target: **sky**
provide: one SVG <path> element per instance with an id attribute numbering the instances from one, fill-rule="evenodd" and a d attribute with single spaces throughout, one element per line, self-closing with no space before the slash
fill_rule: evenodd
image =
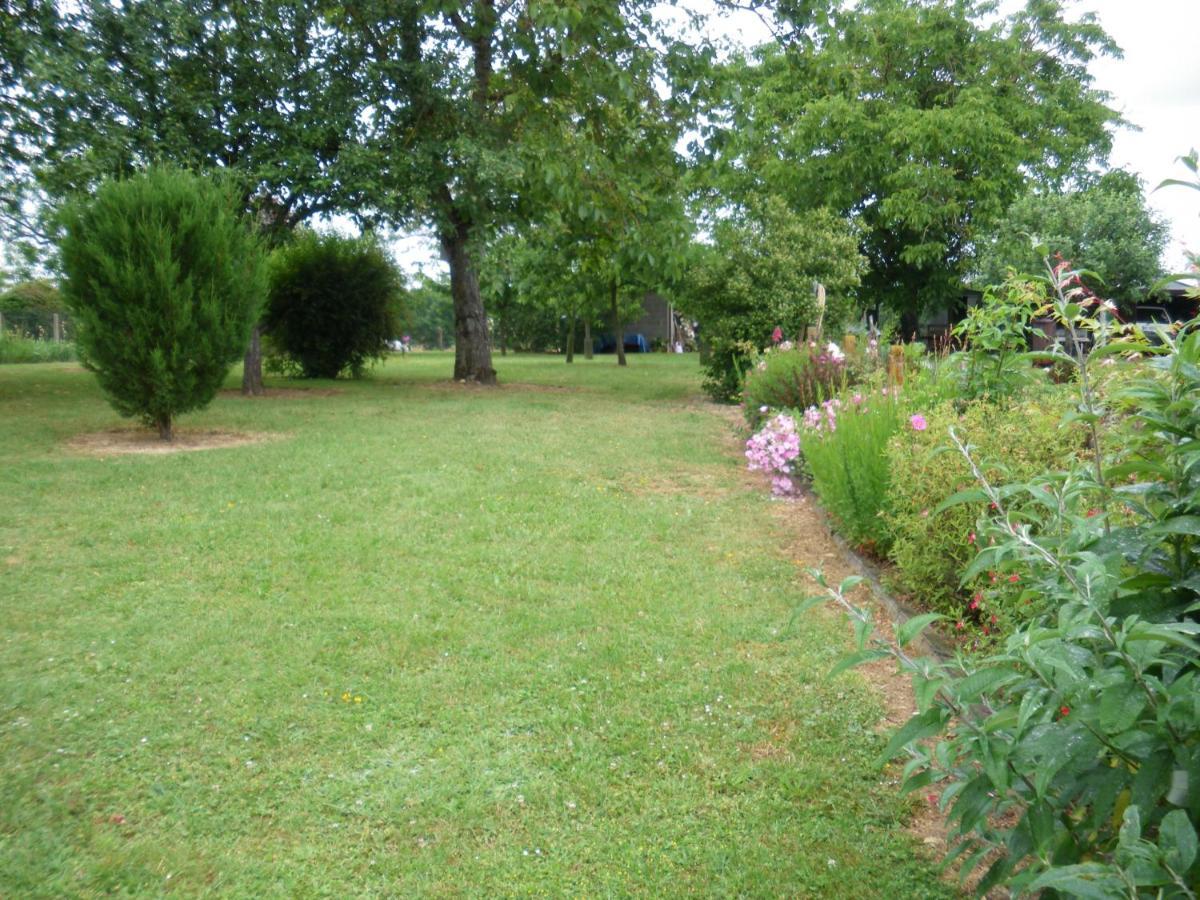
<path id="1" fill-rule="evenodd" d="M 1163 262 L 1169 272 L 1183 272 L 1185 248 L 1200 254 L 1200 192 L 1174 187 L 1152 190 L 1166 178 L 1184 178 L 1188 173 L 1176 159 L 1194 148 L 1200 151 L 1200 57 L 1195 44 L 1200 35 L 1200 0 L 1077 0 L 1069 5 L 1071 17 L 1094 11 L 1105 30 L 1123 50 L 1122 59 L 1100 58 L 1090 65 L 1096 87 L 1112 95 L 1111 105 L 1135 128 L 1122 128 L 1116 133 L 1110 163 L 1140 175 L 1149 190 L 1148 204 L 1168 222 L 1173 237 Z M 396 256 L 407 271 L 444 272 L 432 236 L 418 234 L 396 241 Z M 713 32 L 747 45 L 762 43 L 771 37 L 763 23 L 754 13 L 724 14 L 710 26 Z M 1006 0 L 1002 7 L 1011 9 L 1014 0 Z M 707 0 L 696 0 L 694 7 L 704 6 Z"/>

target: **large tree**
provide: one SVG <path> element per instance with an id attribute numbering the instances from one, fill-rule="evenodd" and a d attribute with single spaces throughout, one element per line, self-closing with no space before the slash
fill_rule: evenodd
<path id="1" fill-rule="evenodd" d="M 348 203 L 365 220 L 376 218 L 396 226 L 433 225 L 449 268 L 455 309 L 456 380 L 494 383 L 486 313 L 478 286 L 481 248 L 496 230 L 538 218 L 556 200 L 555 189 L 563 184 L 544 163 L 544 154 L 567 155 L 575 149 L 554 144 L 554 139 L 581 124 L 580 102 L 618 103 L 637 92 L 637 80 L 630 75 L 656 46 L 650 0 L 559 0 L 553 3 L 528 0 L 464 0 L 460 2 L 353 0 L 340 5 L 337 22 L 347 58 L 355 58 L 358 93 L 365 101 L 361 138 L 345 180 Z"/>
<path id="2" fill-rule="evenodd" d="M 1034 0 L 1005 20 L 989 17 L 994 4 L 969 0 L 864 0 L 809 19 L 814 3 L 787 4 L 797 18 L 783 40 L 730 67 L 725 106 L 719 109 L 711 143 L 722 190 L 779 193 L 797 210 L 827 206 L 851 216 L 861 228 L 861 247 L 871 266 L 862 286 L 867 302 L 887 304 L 900 313 L 905 331 L 914 328 L 921 309 L 948 301 L 959 292 L 979 230 L 995 221 L 1030 182 L 1060 187 L 1107 153 L 1114 114 L 1106 105 L 1106 96 L 1094 89 L 1086 65 L 1097 53 L 1117 51 L 1091 16 L 1068 24 L 1058 0 Z"/>
<path id="3" fill-rule="evenodd" d="M 1010 269 L 1026 273 L 1040 273 L 1045 266 L 1034 244 L 1043 245 L 1071 261 L 1073 267 L 1093 273 L 1084 276 L 1092 290 L 1129 310 L 1150 298 L 1154 285 L 1163 275 L 1161 260 L 1168 238 L 1168 226 L 1146 206 L 1143 186 L 1137 177 L 1117 169 L 1080 188 L 1061 192 L 1035 192 L 1019 198 L 1009 208 L 996 227 L 980 244 L 977 271 L 979 280 L 985 284 L 999 284 Z"/>

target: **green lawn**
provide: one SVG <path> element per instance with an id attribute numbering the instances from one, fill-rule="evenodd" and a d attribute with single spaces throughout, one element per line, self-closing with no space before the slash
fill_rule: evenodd
<path id="1" fill-rule="evenodd" d="M 800 635 L 778 637 L 800 592 L 765 490 L 748 488 L 727 422 L 700 399 L 695 357 L 634 357 L 623 371 L 608 357 L 567 367 L 560 358 L 497 358 L 503 387 L 494 391 L 448 385 L 449 356 L 429 353 L 396 360 L 336 395 L 249 400 L 227 395 L 179 426 L 278 432 L 278 439 L 252 446 L 159 456 L 88 458 L 63 449 L 71 435 L 121 425 L 85 372 L 69 364 L 0 367 L 0 896 L 181 895 L 278 896 L 714 896 L 923 897 L 949 894 L 901 827 L 905 807 L 876 770 L 878 701 L 855 676 L 823 677 L 844 644 L 845 628 L 835 617 L 805 616 Z"/>

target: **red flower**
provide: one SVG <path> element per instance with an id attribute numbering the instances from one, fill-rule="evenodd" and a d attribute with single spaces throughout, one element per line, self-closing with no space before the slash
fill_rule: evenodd
<path id="1" fill-rule="evenodd" d="M 1094 508 L 1087 510 L 1086 515 L 1089 518 L 1094 517 L 1099 514 L 1099 510 Z"/>
<path id="2" fill-rule="evenodd" d="M 1069 715 L 1070 711 L 1070 707 L 1063 705 L 1059 710 L 1061 717 L 1065 717 Z"/>
<path id="3" fill-rule="evenodd" d="M 772 341 L 775 343 L 780 343 L 783 338 L 783 334 L 781 328 L 777 325 L 772 332 Z"/>
<path id="4" fill-rule="evenodd" d="M 960 619 L 956 624 L 956 629 L 961 631 L 965 628 L 964 624 Z"/>
<path id="5" fill-rule="evenodd" d="M 1019 580 L 1019 575 L 1016 573 L 1014 573 L 1009 576 L 1008 581 L 1011 583 L 1017 583 Z"/>
<path id="6" fill-rule="evenodd" d="M 982 599 L 982 593 L 976 593 L 971 601 L 969 605 L 969 609 L 974 610 L 978 609 L 979 606 Z"/>
<path id="7" fill-rule="evenodd" d="M 976 541 L 976 536 L 974 532 L 970 532 L 968 536 L 968 541 L 967 541 L 969 545 L 974 545 Z"/>

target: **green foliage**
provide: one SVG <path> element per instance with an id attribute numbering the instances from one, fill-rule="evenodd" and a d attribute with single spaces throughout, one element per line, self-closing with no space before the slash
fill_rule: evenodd
<path id="1" fill-rule="evenodd" d="M 963 574 L 964 583 L 987 571 L 1017 586 L 1033 612 L 992 655 L 947 663 L 913 659 L 896 643 L 871 638 L 871 621 L 837 589 L 830 594 L 858 621 L 859 657 L 891 654 L 913 678 L 918 713 L 892 737 L 885 755 L 906 754 L 905 789 L 938 792 L 951 824 L 956 854 L 968 853 L 967 871 L 991 857 L 991 866 L 978 887 L 981 893 L 1001 883 L 1018 893 L 1046 890 L 1097 897 L 1190 897 L 1200 878 L 1195 827 L 1200 817 L 1200 794 L 1196 782 L 1196 748 L 1200 743 L 1200 709 L 1195 702 L 1200 672 L 1200 628 L 1193 619 L 1200 599 L 1200 449 L 1200 318 L 1156 346 L 1111 341 L 1111 332 L 1067 264 L 1049 267 L 1054 316 L 1070 331 L 1093 329 L 1098 344 L 1090 356 L 1076 355 L 1078 402 L 1065 419 L 1088 429 L 1088 457 L 1045 474 L 997 485 L 953 429 L 951 437 L 980 487 L 951 496 L 942 504 L 987 503 L 988 513 L 977 526 L 981 550 Z M 1129 348 L 1153 355 L 1145 371 L 1130 370 L 1120 392 L 1131 435 L 1106 452 L 1098 426 L 1105 412 L 1090 368 Z"/>
<path id="2" fill-rule="evenodd" d="M 717 400 L 734 400 L 741 388 L 741 378 L 756 353 L 769 345 L 774 328 L 780 328 L 785 337 L 803 337 L 804 329 L 822 324 L 829 333 L 838 334 L 850 315 L 852 293 L 864 268 L 850 224 L 825 209 L 801 216 L 788 209 L 777 197 L 752 204 L 749 212 L 716 225 L 712 246 L 698 246 L 678 301 L 680 308 L 701 324 L 700 338 L 710 352 L 705 364 L 705 390 Z M 827 300 L 823 314 L 817 309 L 815 283 L 825 284 Z"/>
<path id="3" fill-rule="evenodd" d="M 3 157 L 12 169 L 0 172 L 13 195 L 41 201 L 23 206 L 49 213 L 69 196 L 91 191 L 103 177 L 127 176 L 156 160 L 199 170 L 220 169 L 236 184 L 241 208 L 256 211 L 259 229 L 284 232 L 318 211 L 329 211 L 335 163 L 358 122 L 349 94 L 354 59 L 338 55 L 324 9 L 287 0 L 267 0 L 252 4 L 229 0 L 200 4 L 183 0 L 163 0 L 154 3 L 120 4 L 101 2 L 30 4 L 39 10 L 24 13 L 22 54 L 6 122 L 0 101 L 0 133 L 12 134 L 19 152 Z M 40 224 L 24 222 L 27 230 L 55 230 L 44 216 Z"/>
<path id="4" fill-rule="evenodd" d="M 802 410 L 838 395 L 845 387 L 858 381 L 859 366 L 839 350 L 835 355 L 827 346 L 812 348 L 802 345 L 788 348 L 768 348 L 760 359 L 746 374 L 742 391 L 744 415 L 751 428 L 756 428 L 767 414 L 764 410 Z"/>
<path id="5" fill-rule="evenodd" d="M 832 515 L 836 528 L 852 543 L 882 555 L 890 543 L 890 532 L 883 517 L 891 474 L 887 452 L 889 442 L 898 431 L 913 428 L 905 419 L 904 408 L 895 389 L 885 387 L 874 391 L 831 399 L 806 411 L 801 438 L 801 449 L 816 492 L 826 510 Z"/>
<path id="6" fill-rule="evenodd" d="M 139 417 L 169 439 L 174 417 L 208 404 L 245 346 L 265 294 L 265 267 L 259 243 L 239 217 L 231 194 L 210 180 L 172 168 L 156 168 L 131 179 L 105 182 L 93 198 L 76 203 L 65 213 L 61 255 L 64 274 L 63 294 L 73 315 L 81 362 L 95 373 L 110 402 L 122 415 Z"/>
<path id="7" fill-rule="evenodd" d="M 1031 280 L 1010 274 L 1002 284 L 988 288 L 979 303 L 969 309 L 966 316 L 953 330 L 953 336 L 961 342 L 964 351 L 952 355 L 946 363 L 949 375 L 956 377 L 958 397 L 965 401 L 987 398 L 1000 401 L 1012 396 L 1039 376 L 1026 353 L 1031 319 L 1044 302 L 1044 288 Z"/>
<path id="8" fill-rule="evenodd" d="M 945 614 L 971 632 L 990 634 L 1007 631 L 1022 611 L 1013 608 L 1021 592 L 982 573 L 964 585 L 961 578 L 979 549 L 975 521 L 988 510 L 986 499 L 942 508 L 943 502 L 959 491 L 972 488 L 975 480 L 970 467 L 948 440 L 949 427 L 969 446 L 980 470 L 998 483 L 1029 479 L 1071 463 L 1082 450 L 1085 438 L 1078 427 L 1060 426 L 1062 418 L 1071 405 L 1069 394 L 1060 389 L 1004 405 L 979 400 L 964 407 L 952 400 L 923 411 L 929 427 L 921 432 L 906 431 L 893 437 L 886 450 L 890 480 L 885 501 L 895 584 L 900 590 L 916 598 L 922 607 Z"/>
<path id="9" fill-rule="evenodd" d="M 401 327 L 407 331 L 416 343 L 432 349 L 439 349 L 450 344 L 454 336 L 454 309 L 448 281 L 419 274 L 414 284 L 409 285 L 406 292 L 405 306 Z"/>
<path id="10" fill-rule="evenodd" d="M 1162 275 L 1161 257 L 1168 239 L 1168 226 L 1147 207 L 1141 182 L 1134 176 L 1119 170 L 1108 173 L 1083 189 L 1068 191 L 1049 190 L 1025 195 L 1014 202 L 979 251 L 978 272 L 984 283 L 999 283 L 1007 278 L 1008 271 L 1037 272 L 1042 264 L 1035 242 L 1052 247 L 1084 274 L 1084 283 L 1094 292 L 1116 303 L 1128 314 L 1136 304 L 1145 303 L 1153 296 L 1153 287 Z"/>
<path id="11" fill-rule="evenodd" d="M 6 327 L 4 332 L 0 332 L 0 364 L 17 363 L 37 363 L 70 361 L 76 359 L 75 343 L 69 341 L 57 342 L 36 339 L 11 331 Z"/>
<path id="12" fill-rule="evenodd" d="M 729 82 L 716 103 L 726 127 L 713 128 L 707 146 L 716 162 L 712 179 L 724 194 L 777 193 L 796 211 L 825 206 L 851 216 L 861 228 L 862 250 L 870 263 L 861 296 L 903 313 L 902 334 L 909 336 L 919 310 L 944 306 L 960 293 L 975 235 L 998 219 L 1031 181 L 1052 186 L 1085 172 L 1090 161 L 1104 157 L 1112 141 L 1106 127 L 1116 118 L 1086 68 L 1092 57 L 1116 49 L 1090 15 L 1069 24 L 1059 2 L 1032 3 L 998 22 L 991 3 L 896 0 L 870 0 L 853 4 L 833 3 L 833 13 L 803 22 L 786 46 L 761 50 L 753 61 L 735 61 L 725 73 Z"/>
<path id="13" fill-rule="evenodd" d="M 370 361 L 386 357 L 389 341 L 397 336 L 397 312 L 403 300 L 403 281 L 394 263 L 373 238 L 351 238 L 305 231 L 289 244 L 273 252 L 271 260 L 268 301 L 263 325 L 273 344 L 298 363 L 304 377 L 333 379 L 348 371 L 353 378 L 361 377 Z"/>
<path id="14" fill-rule="evenodd" d="M 65 308 L 65 303 L 59 290 L 54 283 L 46 279 L 37 279 L 20 282 L 9 287 L 0 294 L 0 312 L 23 312 L 27 311 L 48 312 L 62 312 Z"/>

